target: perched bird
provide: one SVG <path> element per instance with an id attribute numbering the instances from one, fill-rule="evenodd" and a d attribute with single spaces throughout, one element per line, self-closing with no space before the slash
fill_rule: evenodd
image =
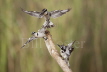
<path id="1" fill-rule="evenodd" d="M 65 15 L 67 11 L 68 13 L 71 9 L 70 8 L 63 10 L 55 10 L 50 12 L 49 13 L 45 7 L 41 12 L 33 11 L 27 11 L 21 8 L 23 12 L 24 12 L 32 16 L 34 16 L 38 18 L 43 18 L 44 17 L 45 18 L 45 22 L 47 22 L 47 28 L 54 27 L 54 24 L 53 23 L 49 24 L 51 21 L 50 22 L 50 17 L 55 18 L 62 16 L 64 13 Z M 44 25 L 43 24 L 43 26 L 44 26 Z"/>
<path id="2" fill-rule="evenodd" d="M 46 28 L 42 27 L 44 28 L 39 29 L 38 32 L 32 32 L 32 34 L 33 36 L 29 38 L 25 44 L 20 48 L 22 48 L 27 44 L 33 40 L 34 40 L 38 38 L 44 38 L 46 41 L 47 38 L 45 34 Z"/>
<path id="3" fill-rule="evenodd" d="M 57 44 L 60 48 L 60 50 L 61 48 L 60 53 L 62 57 L 65 61 L 68 66 L 70 67 L 69 61 L 69 57 L 70 57 L 72 51 L 74 50 L 73 45 L 75 41 L 73 42 L 68 44 L 67 46 L 63 45 L 59 45 Z"/>

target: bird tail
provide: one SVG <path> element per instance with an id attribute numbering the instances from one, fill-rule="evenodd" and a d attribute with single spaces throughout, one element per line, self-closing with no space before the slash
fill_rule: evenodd
<path id="1" fill-rule="evenodd" d="M 69 58 L 66 58 L 65 61 L 68 66 L 69 67 L 70 67 L 69 60 Z"/>

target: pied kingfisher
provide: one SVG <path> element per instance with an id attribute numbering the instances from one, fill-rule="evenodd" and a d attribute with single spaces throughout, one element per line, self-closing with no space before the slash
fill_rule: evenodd
<path id="1" fill-rule="evenodd" d="M 37 39 L 38 38 L 45 38 L 43 39 L 47 40 L 46 33 L 45 35 L 46 27 L 42 27 L 42 28 L 37 31 L 39 32 L 32 32 L 32 34 L 33 36 L 29 38 L 25 44 L 20 48 L 22 48 L 27 44 L 33 40 Z"/>
<path id="2" fill-rule="evenodd" d="M 67 46 L 61 45 L 56 44 L 60 47 L 60 50 L 61 48 L 60 53 L 62 57 L 65 61 L 68 66 L 70 67 L 69 61 L 69 57 L 71 54 L 71 53 L 74 49 L 73 45 L 75 41 L 71 43 L 70 42 Z"/>
<path id="3" fill-rule="evenodd" d="M 53 27 L 54 27 L 54 24 L 50 21 L 50 17 L 55 18 L 62 16 L 64 13 L 65 15 L 67 11 L 68 13 L 71 9 L 70 8 L 63 10 L 56 10 L 49 12 L 48 12 L 46 8 L 41 11 L 42 12 L 34 11 L 27 11 L 21 8 L 23 12 L 24 12 L 32 16 L 34 16 L 38 18 L 40 18 L 44 17 L 45 19 L 46 24 L 45 22 L 46 25 L 42 25 L 48 28 Z M 51 24 L 50 25 L 50 23 L 51 23 Z"/>

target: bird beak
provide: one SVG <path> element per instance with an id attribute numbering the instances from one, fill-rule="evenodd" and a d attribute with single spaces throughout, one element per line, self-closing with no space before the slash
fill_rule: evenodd
<path id="1" fill-rule="evenodd" d="M 59 47 L 61 46 L 57 44 Z"/>

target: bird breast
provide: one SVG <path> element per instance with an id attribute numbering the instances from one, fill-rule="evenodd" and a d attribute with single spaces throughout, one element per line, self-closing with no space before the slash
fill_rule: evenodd
<path id="1" fill-rule="evenodd" d="M 48 13 L 44 15 L 44 17 L 47 21 L 48 20 L 50 19 L 50 15 L 49 17 Z"/>
<path id="2" fill-rule="evenodd" d="M 40 37 L 41 38 L 47 36 L 43 33 L 38 32 L 38 33 L 35 34 L 35 37 Z"/>
<path id="3" fill-rule="evenodd" d="M 64 52 L 63 54 L 61 51 L 61 55 L 64 59 L 68 57 L 66 53 Z"/>

